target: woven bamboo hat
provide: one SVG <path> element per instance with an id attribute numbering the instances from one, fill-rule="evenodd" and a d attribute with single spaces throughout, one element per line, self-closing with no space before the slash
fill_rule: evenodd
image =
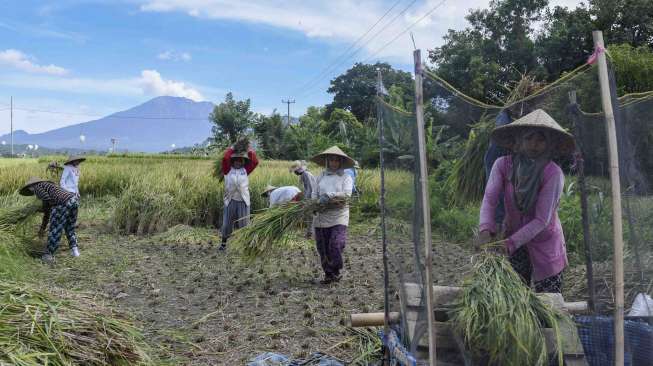
<path id="1" fill-rule="evenodd" d="M 19 194 L 25 196 L 31 196 L 35 194 L 29 189 L 29 188 L 35 184 L 42 182 L 50 182 L 50 181 L 36 177 L 30 177 L 24 186 L 19 190 Z"/>
<path id="2" fill-rule="evenodd" d="M 269 193 L 278 188 L 278 187 L 273 186 L 268 184 L 265 189 L 261 194 L 261 196 L 265 196 L 269 194 Z"/>
<path id="3" fill-rule="evenodd" d="M 291 164 L 288 171 L 292 173 L 299 169 L 306 169 L 307 165 L 307 162 L 303 160 L 296 160 Z"/>
<path id="4" fill-rule="evenodd" d="M 563 128 L 549 115 L 541 109 L 538 109 L 509 124 L 495 128 L 492 132 L 491 137 L 499 146 L 512 149 L 516 142 L 518 136 L 522 134 L 524 130 L 533 128 L 551 131 L 554 141 L 554 145 L 550 149 L 558 155 L 567 155 L 573 153 L 575 149 L 575 141 L 573 135 L 568 132 Z"/>
<path id="5" fill-rule="evenodd" d="M 68 165 L 74 163 L 74 162 L 78 162 L 80 163 L 86 160 L 86 158 L 81 156 L 70 156 L 66 162 L 65 161 L 64 165 Z"/>
<path id="6" fill-rule="evenodd" d="M 325 166 L 326 162 L 327 156 L 332 155 L 339 156 L 342 160 L 341 169 L 346 169 L 354 167 L 355 163 L 353 159 L 348 156 L 337 146 L 334 146 L 316 155 L 310 160 L 321 166 Z"/>

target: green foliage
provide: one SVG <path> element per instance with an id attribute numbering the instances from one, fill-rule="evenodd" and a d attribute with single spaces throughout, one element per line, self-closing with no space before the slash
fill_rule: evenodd
<path id="1" fill-rule="evenodd" d="M 328 93 L 333 94 L 333 102 L 327 105 L 327 114 L 329 117 L 336 108 L 340 108 L 349 111 L 355 116 L 357 120 L 369 126 L 375 122 L 369 118 L 375 115 L 375 102 L 377 79 L 377 70 L 381 71 L 384 83 L 386 87 L 395 86 L 404 90 L 400 93 L 404 100 L 403 105 L 410 103 L 413 98 L 413 84 L 411 74 L 407 72 L 396 70 L 386 63 L 381 63 L 377 62 L 376 64 L 367 64 L 357 63 L 343 74 L 337 77 L 331 81 Z"/>
<path id="2" fill-rule="evenodd" d="M 618 44 L 609 46 L 609 51 L 611 58 L 611 63 L 616 77 L 618 92 L 619 96 L 628 93 L 644 92 L 653 90 L 653 50 L 648 46 L 634 47 L 628 44 Z"/>
<path id="3" fill-rule="evenodd" d="M 254 132 L 259 143 L 260 149 L 265 157 L 271 159 L 281 159 L 285 156 L 286 128 L 282 119 L 281 115 L 276 112 L 269 116 L 258 116 L 256 123 L 254 126 Z"/>
<path id="4" fill-rule="evenodd" d="M 254 125 L 255 115 L 250 109 L 251 103 L 249 99 L 242 101 L 238 101 L 234 99 L 233 95 L 230 91 L 225 97 L 225 101 L 216 106 L 213 111 L 209 116 L 209 120 L 215 125 L 212 127 L 213 137 L 214 141 L 221 145 L 227 145 L 233 143 L 250 128 Z"/>

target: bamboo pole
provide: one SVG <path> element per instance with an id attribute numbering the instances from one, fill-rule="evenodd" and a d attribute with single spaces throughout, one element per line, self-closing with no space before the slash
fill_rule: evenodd
<path id="1" fill-rule="evenodd" d="M 379 133 L 380 174 L 381 184 L 380 200 L 381 220 L 382 248 L 384 276 L 384 333 L 387 337 L 390 329 L 389 308 L 389 284 L 388 261 L 386 228 L 385 181 L 385 170 L 384 149 L 385 143 L 384 128 L 384 124 L 382 112 L 382 107 L 379 101 L 377 101 L 377 117 Z M 383 86 L 381 70 L 377 68 L 377 97 L 382 97 L 382 84 Z"/>
<path id="2" fill-rule="evenodd" d="M 613 254 L 615 303 L 614 324 L 615 346 L 615 366 L 624 366 L 624 285 L 623 262 L 623 237 L 621 195 L 619 168 L 619 157 L 613 108 L 611 100 L 610 88 L 603 36 L 602 31 L 593 31 L 595 49 L 598 55 L 598 68 L 602 103 L 605 117 L 609 151 L 609 164 L 612 189 L 614 250 Z"/>
<path id="3" fill-rule="evenodd" d="M 436 366 L 436 338 L 434 322 L 434 315 L 432 282 L 432 245 L 428 179 L 426 157 L 426 146 L 423 110 L 423 98 L 421 50 L 414 50 L 415 76 L 415 109 L 417 128 L 419 156 L 421 194 L 422 208 L 424 239 L 424 246 L 425 256 L 424 260 L 425 270 L 425 284 L 428 328 L 429 342 L 429 361 L 431 366 Z"/>

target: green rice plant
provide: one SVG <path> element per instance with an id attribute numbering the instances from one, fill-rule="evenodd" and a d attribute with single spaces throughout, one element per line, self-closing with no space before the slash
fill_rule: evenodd
<path id="1" fill-rule="evenodd" d="M 531 289 L 524 285 L 518 274 L 514 271 L 506 257 L 488 253 L 478 254 L 471 277 L 465 280 L 463 293 L 454 305 L 452 316 L 455 331 L 463 338 L 467 347 L 475 356 L 480 357 L 486 352 L 490 364 L 515 365 L 548 365 L 547 349 L 543 331 L 544 326 L 552 328 L 555 340 L 558 364 L 562 365 L 562 340 L 558 321 L 567 321 L 564 315 L 539 299 Z"/>
<path id="2" fill-rule="evenodd" d="M 31 200 L 21 205 L 10 207 L 4 207 L 0 208 L 0 227 L 14 225 L 18 224 L 27 219 L 38 212 L 42 211 L 42 205 L 41 201 L 37 200 Z"/>
<path id="3" fill-rule="evenodd" d="M 0 351 L 0 364 L 7 364 L 25 366 L 48 365 L 59 366 L 82 365 L 142 365 L 151 363 L 145 347 L 144 338 L 140 331 L 127 320 L 110 310 L 96 303 L 89 297 L 74 294 L 61 290 L 54 292 L 44 291 L 33 287 L 3 280 L 0 284 Z"/>
<path id="4" fill-rule="evenodd" d="M 489 145 L 491 133 L 494 127 L 494 123 L 487 119 L 482 119 L 477 124 L 473 125 L 464 149 L 463 155 L 455 161 L 451 175 L 447 178 L 446 185 L 448 189 L 452 194 L 450 196 L 450 204 L 457 206 L 462 206 L 468 203 L 477 202 L 481 201 L 483 196 L 486 178 L 485 174 L 484 157 Z"/>

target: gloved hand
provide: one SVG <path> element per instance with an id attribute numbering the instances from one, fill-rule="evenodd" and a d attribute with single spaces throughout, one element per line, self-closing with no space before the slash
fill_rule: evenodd
<path id="1" fill-rule="evenodd" d="M 319 202 L 322 206 L 323 205 L 328 203 L 330 199 L 326 194 L 322 194 L 319 198 Z"/>

